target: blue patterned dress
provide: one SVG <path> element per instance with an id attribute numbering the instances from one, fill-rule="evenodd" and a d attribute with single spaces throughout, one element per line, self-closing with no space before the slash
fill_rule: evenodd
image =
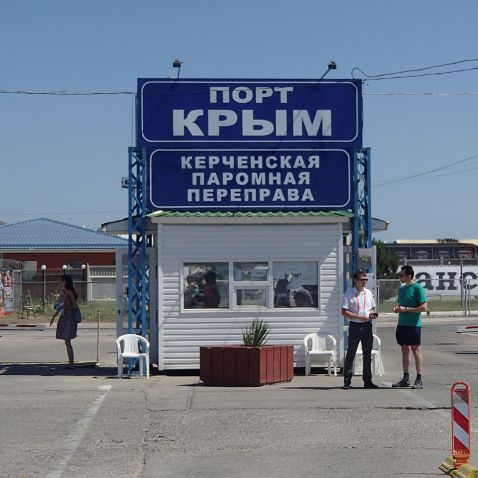
<path id="1" fill-rule="evenodd" d="M 56 333 L 56 339 L 67 340 L 74 339 L 77 335 L 77 328 L 76 311 L 77 305 L 73 302 L 67 289 L 61 288 L 59 295 L 59 302 L 63 304 L 64 309 L 58 321 Z"/>

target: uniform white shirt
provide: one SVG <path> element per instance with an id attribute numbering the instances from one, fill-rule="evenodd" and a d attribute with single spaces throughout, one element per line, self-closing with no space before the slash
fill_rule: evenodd
<path id="1" fill-rule="evenodd" d="M 376 306 L 375 300 L 371 291 L 365 288 L 359 293 L 355 286 L 347 290 L 343 296 L 342 306 L 341 307 L 348 310 L 353 313 L 363 316 L 368 316 L 371 310 L 375 308 Z M 350 318 L 350 321 L 359 323 L 363 323 L 363 320 Z"/>

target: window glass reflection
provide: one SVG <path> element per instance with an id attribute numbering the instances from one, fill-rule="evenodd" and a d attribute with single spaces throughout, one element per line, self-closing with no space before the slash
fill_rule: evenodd
<path id="1" fill-rule="evenodd" d="M 283 307 L 307 307 L 318 308 L 318 262 L 309 261 L 301 261 L 299 262 L 274 262 L 273 268 L 274 307 L 278 308 Z"/>
<path id="2" fill-rule="evenodd" d="M 183 268 L 184 286 L 184 309 L 215 308 L 229 308 L 229 267 L 228 263 L 185 263 Z"/>
<path id="3" fill-rule="evenodd" d="M 234 262 L 233 268 L 234 274 L 234 281 L 268 281 L 268 272 L 269 268 L 267 262 Z"/>
<path id="4" fill-rule="evenodd" d="M 251 288 L 243 289 L 241 288 L 236 290 L 236 304 L 241 307 L 254 306 L 259 306 L 266 307 L 267 303 L 267 288 Z"/>

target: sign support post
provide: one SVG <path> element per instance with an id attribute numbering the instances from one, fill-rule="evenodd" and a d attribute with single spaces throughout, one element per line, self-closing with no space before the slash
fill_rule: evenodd
<path id="1" fill-rule="evenodd" d="M 139 332 L 140 335 L 145 336 L 147 332 L 147 323 L 146 308 L 149 301 L 149 289 L 148 284 L 149 272 L 148 259 L 146 251 L 147 244 L 146 229 L 147 200 L 146 195 L 146 154 L 144 149 L 129 147 L 129 174 L 128 181 L 129 203 L 128 226 L 128 333 Z"/>
<path id="2" fill-rule="evenodd" d="M 354 215 L 352 219 L 352 264 L 355 271 L 359 269 L 359 248 L 372 248 L 371 203 L 371 167 L 370 160 L 371 153 L 370 148 L 362 148 L 355 151 L 354 158 L 354 165 L 353 188 L 354 201 L 353 208 Z"/>

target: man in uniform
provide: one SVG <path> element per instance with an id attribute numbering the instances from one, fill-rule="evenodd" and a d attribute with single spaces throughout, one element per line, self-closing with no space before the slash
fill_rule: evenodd
<path id="1" fill-rule="evenodd" d="M 371 357 L 373 342 L 372 320 L 376 319 L 377 315 L 375 311 L 376 304 L 372 292 L 364 287 L 368 279 L 366 274 L 360 270 L 354 274 L 354 286 L 346 291 L 343 298 L 342 307 L 342 315 L 349 320 L 348 345 L 344 367 L 344 389 L 350 389 L 353 372 L 353 364 L 355 357 L 358 344 L 362 342 L 363 358 L 363 374 L 364 388 L 375 389 L 380 388 L 372 382 Z"/>

